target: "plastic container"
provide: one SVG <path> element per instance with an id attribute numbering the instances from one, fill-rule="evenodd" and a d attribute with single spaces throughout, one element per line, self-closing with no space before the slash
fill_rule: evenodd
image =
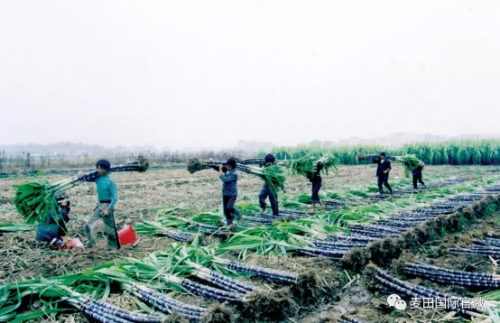
<path id="1" fill-rule="evenodd" d="M 131 225 L 127 226 L 123 229 L 118 232 L 119 241 L 122 246 L 135 243 L 138 239 L 136 234 Z"/>

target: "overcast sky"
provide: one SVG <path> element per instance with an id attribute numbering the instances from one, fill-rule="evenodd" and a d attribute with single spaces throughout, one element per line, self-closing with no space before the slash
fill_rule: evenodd
<path id="1" fill-rule="evenodd" d="M 89 1 L 41 1 L 1 0 L 0 8 L 0 143 L 48 143 L 70 141 L 110 146 L 151 144 L 159 148 L 167 146 L 172 148 L 195 147 L 217 148 L 234 146 L 238 140 L 270 141 L 279 144 L 292 144 L 314 140 L 335 140 L 352 136 L 375 137 L 395 132 L 410 132 L 455 135 L 463 133 L 500 133 L 500 1 L 372 1 L 236 1 L 151 1 Z"/>

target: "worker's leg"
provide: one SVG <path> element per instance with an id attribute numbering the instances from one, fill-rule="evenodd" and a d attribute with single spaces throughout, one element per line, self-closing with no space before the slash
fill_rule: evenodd
<path id="1" fill-rule="evenodd" d="M 311 194 L 312 203 L 317 203 L 321 204 L 319 196 L 319 192 L 321 188 L 321 181 L 320 183 L 316 183 L 312 184 L 312 196 Z"/>
<path id="2" fill-rule="evenodd" d="M 224 214 L 226 218 L 227 225 L 231 225 L 233 222 L 232 215 L 229 210 L 228 207 L 229 201 L 231 197 L 231 196 L 224 195 L 223 198 L 223 204 Z"/>
<path id="3" fill-rule="evenodd" d="M 58 235 L 59 237 L 63 237 L 68 235 L 68 231 L 65 223 L 63 219 L 60 219 L 58 222 Z"/>
<path id="4" fill-rule="evenodd" d="M 94 209 L 92 214 L 87 221 L 87 222 L 85 226 L 85 233 L 88 240 L 87 245 L 88 248 L 93 248 L 95 245 L 95 235 L 94 231 L 96 226 L 97 226 L 98 221 L 101 220 L 101 211 L 98 205 L 96 208 Z"/>
<path id="5" fill-rule="evenodd" d="M 259 203 L 262 210 L 263 211 L 265 211 L 266 207 L 266 200 L 269 195 L 269 190 L 266 184 L 264 184 L 259 194 Z"/>
<path id="6" fill-rule="evenodd" d="M 278 215 L 279 215 L 278 199 L 277 195 L 274 194 L 270 192 L 269 194 L 269 198 L 272 210 L 272 214 L 277 216 Z"/>
<path id="7" fill-rule="evenodd" d="M 227 203 L 227 208 L 229 215 L 230 213 L 231 219 L 233 219 L 235 215 L 239 219 L 241 215 L 239 211 L 234 208 L 234 205 L 236 201 L 237 197 L 238 196 L 230 196 Z"/>
<path id="8" fill-rule="evenodd" d="M 383 194 L 383 189 L 382 185 L 383 181 L 383 177 L 384 176 L 380 175 L 378 176 L 377 177 L 377 183 L 379 191 L 379 194 Z"/>
<path id="9" fill-rule="evenodd" d="M 421 184 L 425 187 L 425 183 L 423 181 L 423 177 L 424 176 L 420 175 L 418 177 L 418 182 Z"/>
<path id="10" fill-rule="evenodd" d="M 414 190 L 417 190 L 418 186 L 417 188 L 417 180 L 418 180 L 417 178 L 418 176 L 413 175 L 412 180 L 413 178 L 413 186 Z"/>
<path id="11" fill-rule="evenodd" d="M 386 175 L 385 174 L 383 182 L 384 186 L 388 189 L 391 195 L 393 194 L 392 188 L 391 187 L 389 183 L 388 182 L 389 177 L 390 176 Z"/>
<path id="12" fill-rule="evenodd" d="M 107 216 L 103 216 L 102 218 L 104 222 L 105 226 L 105 231 L 107 238 L 108 243 L 107 245 L 108 249 L 115 250 L 121 249 L 120 248 L 119 237 L 118 239 L 116 224 L 114 216 L 114 211 L 110 210 L 109 214 Z"/>

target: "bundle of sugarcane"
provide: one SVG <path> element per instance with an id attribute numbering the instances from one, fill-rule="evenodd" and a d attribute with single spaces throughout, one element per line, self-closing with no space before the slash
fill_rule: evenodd
<path id="1" fill-rule="evenodd" d="M 494 307 L 497 305 L 492 302 L 485 302 L 484 307 L 474 306 L 471 303 L 470 310 L 465 310 L 462 302 L 463 298 L 457 296 L 441 293 L 434 290 L 400 280 L 390 275 L 378 268 L 374 277 L 377 282 L 399 294 L 401 293 L 409 297 L 421 299 L 423 298 L 446 299 L 446 309 L 458 312 L 462 314 L 473 316 L 477 316 L 481 313 L 487 312 L 487 307 Z"/>
<path id="2" fill-rule="evenodd" d="M 239 171 L 253 175 L 258 177 L 265 181 L 268 185 L 271 192 L 276 193 L 280 189 L 284 189 L 284 185 L 286 180 L 286 177 L 283 171 L 275 164 L 269 165 L 263 168 L 239 164 L 237 163 L 235 168 Z M 206 169 L 210 169 L 219 170 L 219 165 L 223 165 L 224 168 L 227 164 L 223 162 L 209 161 L 202 161 L 196 158 L 191 158 L 188 160 L 187 167 L 188 171 L 191 173 Z"/>
<path id="3" fill-rule="evenodd" d="M 110 280 L 98 275 L 71 274 L 62 276 L 39 279 L 34 279 L 23 281 L 18 281 L 11 283 L 2 285 L 0 289 L 1 293 L 0 300 L 0 322 L 25 322 L 20 318 L 27 317 L 32 320 L 51 314 L 70 311 L 66 308 L 57 305 L 65 299 L 73 297 L 77 292 L 91 295 L 92 298 L 101 298 L 109 292 Z M 33 304 L 26 301 L 39 303 L 36 307 L 36 311 L 30 311 L 30 308 L 34 308 Z M 36 297 L 25 297 L 31 295 Z"/>
<path id="4" fill-rule="evenodd" d="M 264 278 L 274 282 L 291 284 L 296 282 L 298 278 L 298 273 L 284 271 L 237 262 L 226 259 L 217 254 L 221 250 L 208 247 L 201 247 L 196 244 L 178 246 L 174 243 L 169 251 L 163 252 L 159 252 L 155 254 L 157 258 L 165 257 L 171 257 L 176 258 L 179 264 L 184 263 L 193 270 L 203 270 L 207 269 L 211 272 L 215 271 L 229 277 L 241 277 L 254 276 Z M 249 287 L 243 287 L 243 290 L 249 290 Z"/>
<path id="5" fill-rule="evenodd" d="M 423 169 L 425 165 L 422 161 L 415 157 L 415 155 L 407 155 L 403 156 L 393 156 L 392 159 L 403 164 L 406 176 L 408 177 L 411 173 L 414 170 L 418 167 L 422 167 L 420 168 Z"/>
<path id="6" fill-rule="evenodd" d="M 171 314 L 176 313 L 185 318 L 191 321 L 198 322 L 202 321 L 203 317 L 207 310 L 204 308 L 193 305 L 187 304 L 169 297 L 159 292 L 139 284 L 134 283 L 132 284 L 122 284 L 123 287 L 144 302 L 166 314 Z"/>
<path id="7" fill-rule="evenodd" d="M 155 221 L 147 221 L 136 224 L 134 227 L 138 233 L 147 234 L 163 235 L 179 241 L 186 242 L 193 240 L 195 236 L 192 232 L 199 232 L 211 235 L 226 235 L 221 216 L 214 213 L 204 212 L 190 218 L 180 217 L 169 215 L 165 215 L 161 213 L 156 217 Z"/>
<path id="8" fill-rule="evenodd" d="M 131 322 L 144 323 L 163 323 L 168 321 L 167 319 L 156 315 L 131 312 L 102 301 L 97 301 L 84 296 L 77 293 L 73 292 L 70 297 L 65 299 L 68 303 L 89 317 L 96 321 L 104 323 L 127 323 Z"/>
<path id="9" fill-rule="evenodd" d="M 20 213 L 27 223 L 32 224 L 36 222 L 44 223 L 48 223 L 51 216 L 55 216 L 57 211 L 57 205 L 55 196 L 83 182 L 97 179 L 99 175 L 97 171 L 92 171 L 87 173 L 82 177 L 74 176 L 69 179 L 50 184 L 47 180 L 40 179 L 39 181 L 16 185 L 14 186 L 16 191 L 14 198 L 14 203 L 18 212 Z M 137 161 L 130 163 L 117 166 L 110 168 L 110 172 L 137 171 L 142 172 L 146 171 L 149 166 L 147 159 L 140 157 Z"/>
<path id="10" fill-rule="evenodd" d="M 280 162 L 280 166 L 287 168 L 294 177 L 308 177 L 315 173 L 319 170 L 327 175 L 329 171 L 333 169 L 338 169 L 336 167 L 339 163 L 337 158 L 333 156 L 324 156 L 318 159 L 315 155 L 307 155 L 306 156 L 299 158 L 295 160 L 285 160 Z"/>
<path id="11" fill-rule="evenodd" d="M 263 289 L 233 279 L 221 273 L 220 268 L 217 272 L 208 267 L 213 267 L 213 258 L 208 254 L 206 249 L 198 247 L 196 244 L 188 246 L 184 245 L 180 246 L 173 244 L 167 253 L 160 253 L 156 254 L 156 260 L 162 260 L 162 262 L 168 264 L 175 263 L 175 269 L 177 273 L 186 274 L 224 290 L 237 292 L 242 294 L 246 294 L 252 292 L 259 292 Z"/>
<path id="12" fill-rule="evenodd" d="M 468 272 L 447 269 L 420 263 L 406 263 L 404 270 L 406 274 L 419 277 L 427 278 L 431 280 L 449 285 L 463 286 L 470 287 L 474 286 L 479 287 L 487 287 L 500 288 L 500 275 Z"/>
<path id="13" fill-rule="evenodd" d="M 196 282 L 188 278 L 190 275 L 185 272 L 183 266 L 175 266 L 168 257 L 166 260 L 158 258 L 154 255 L 141 260 L 128 258 L 129 262 L 118 264 L 119 269 L 128 277 L 135 280 L 147 282 L 153 279 L 157 279 L 161 282 L 170 286 L 173 288 L 183 290 L 189 293 L 200 296 L 204 298 L 216 300 L 220 302 L 240 302 L 244 300 L 245 295 L 239 292 L 228 291 Z"/>
<path id="14" fill-rule="evenodd" d="M 348 231 L 336 226 L 327 225 L 322 221 L 318 219 L 307 219 L 303 218 L 288 222 L 275 222 L 271 225 L 254 227 L 238 232 L 227 241 L 219 246 L 219 251 L 239 251 L 245 254 L 249 250 L 255 250 L 260 254 L 276 253 L 281 254 L 286 254 L 287 250 L 294 250 L 300 248 L 314 246 L 311 239 L 321 240 L 325 240 L 329 233 L 341 231 L 343 232 Z"/>

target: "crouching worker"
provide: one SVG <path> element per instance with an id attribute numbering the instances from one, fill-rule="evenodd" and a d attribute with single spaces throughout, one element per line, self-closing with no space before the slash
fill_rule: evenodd
<path id="1" fill-rule="evenodd" d="M 268 197 L 271 205 L 272 210 L 272 214 L 278 216 L 279 214 L 278 199 L 277 192 L 272 192 L 268 186 L 267 182 L 265 182 L 259 194 L 259 202 L 262 212 L 264 213 L 266 209 L 266 200 Z M 271 154 L 267 154 L 264 160 L 265 164 L 260 166 L 266 167 L 271 166 L 275 164 L 275 157 Z"/>
<path id="2" fill-rule="evenodd" d="M 219 170 L 220 178 L 223 183 L 222 189 L 223 205 L 224 213 L 228 226 L 233 224 L 234 214 L 238 218 L 242 217 L 240 211 L 234 208 L 234 205 L 237 198 L 237 183 L 238 177 L 236 169 L 236 161 L 231 158 L 227 160 L 226 166 L 227 170 L 225 173 L 223 170 L 223 164 L 219 165 Z"/>
<path id="3" fill-rule="evenodd" d="M 64 249 L 69 247 L 68 241 L 69 241 L 66 223 L 69 222 L 70 202 L 67 196 L 59 195 L 55 197 L 57 205 L 55 215 L 52 211 L 48 214 L 50 218 L 47 224 L 42 223 L 38 224 L 36 238 L 39 241 L 46 242 L 46 246 L 52 249 Z"/>
<path id="4" fill-rule="evenodd" d="M 94 209 L 92 214 L 88 220 L 85 228 L 85 232 L 88 240 L 87 247 L 92 249 L 95 245 L 95 228 L 100 220 L 104 221 L 105 229 L 105 233 L 107 237 L 107 246 L 109 250 L 118 250 L 120 247 L 114 214 L 114 207 L 118 200 L 116 185 L 109 175 L 109 170 L 111 166 L 109 161 L 103 159 L 96 162 L 96 168 L 100 176 L 95 179 L 97 189 L 98 201 L 97 205 Z M 81 179 L 85 174 L 81 171 L 77 174 Z"/>

